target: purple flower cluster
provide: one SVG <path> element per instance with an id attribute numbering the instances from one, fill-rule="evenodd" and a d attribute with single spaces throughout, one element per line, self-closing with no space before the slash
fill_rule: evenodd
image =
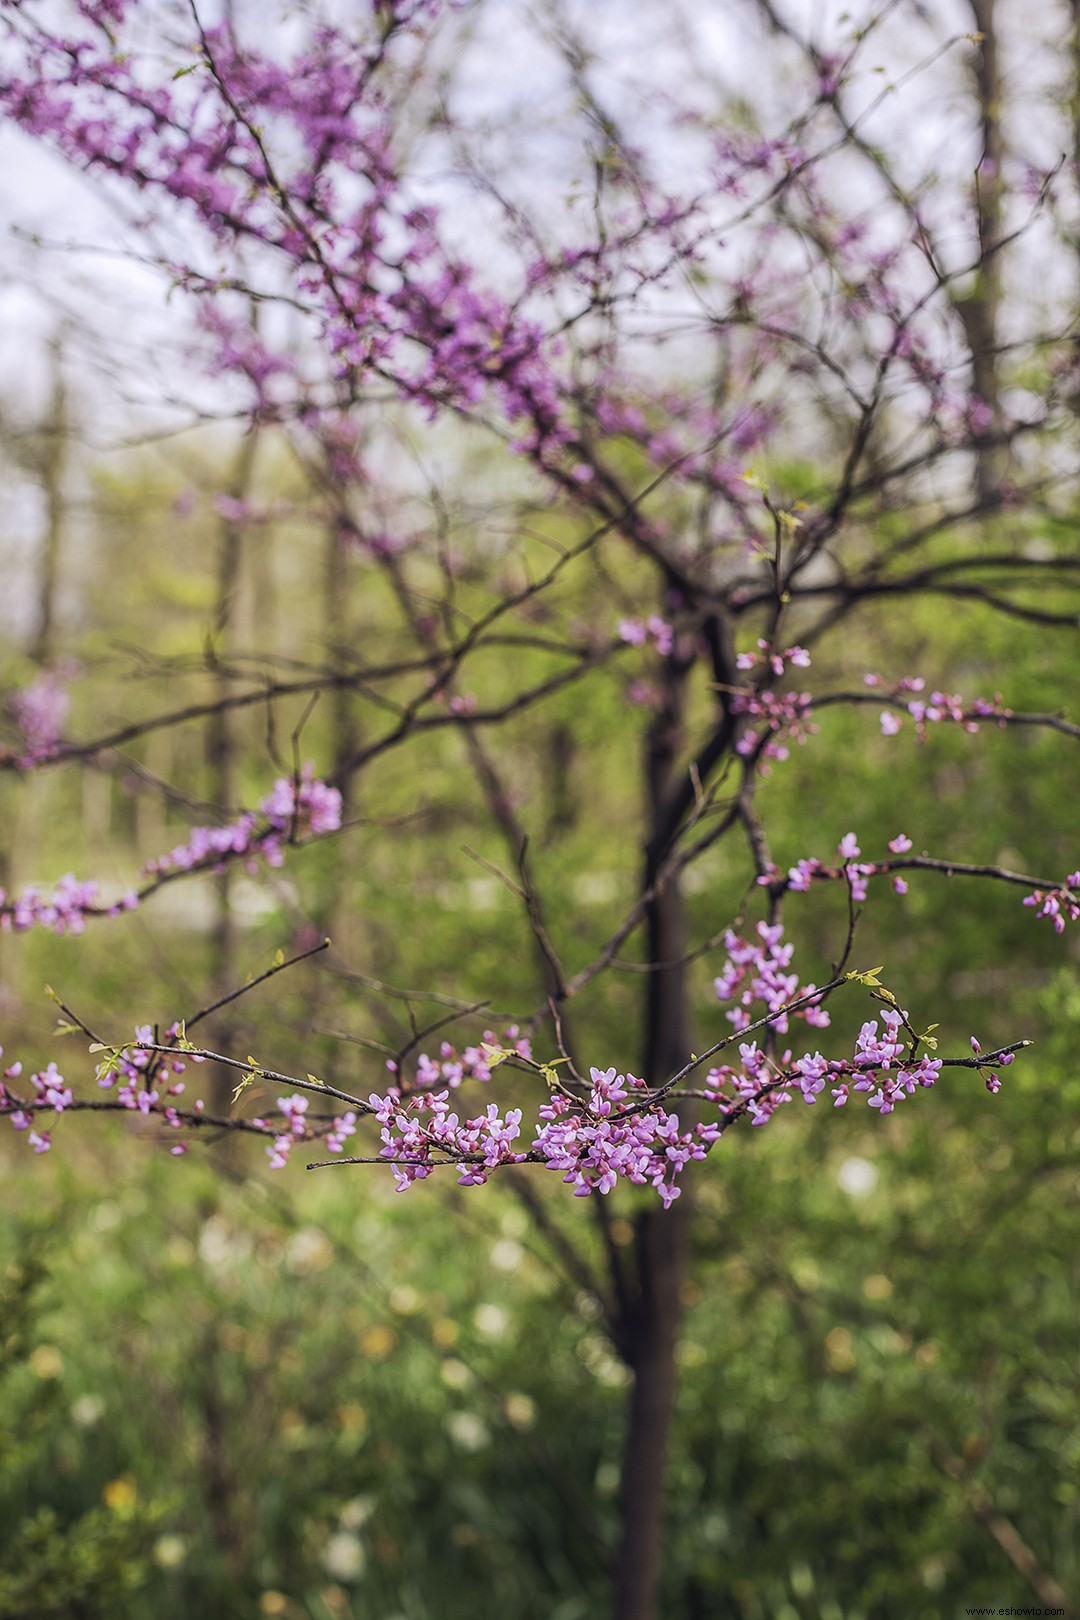
<path id="1" fill-rule="evenodd" d="M 671 653 L 674 642 L 674 634 L 671 626 L 661 616 L 653 614 L 646 620 L 631 618 L 621 620 L 618 625 L 618 637 L 625 643 L 636 646 L 652 644 L 658 653 L 665 656 Z"/>
<path id="2" fill-rule="evenodd" d="M 431 1091 L 444 1085 L 456 1090 L 465 1080 L 490 1081 L 492 1069 L 508 1055 L 515 1055 L 529 1062 L 533 1059 L 531 1042 L 521 1034 L 517 1025 L 510 1025 L 500 1042 L 490 1030 L 485 1031 L 479 1045 L 469 1045 L 460 1051 L 450 1042 L 441 1042 L 438 1059 L 423 1053 L 419 1054 L 413 1074 L 398 1081 L 402 1092 Z M 391 1059 L 386 1065 L 389 1073 L 399 1075 L 399 1064 Z"/>
<path id="3" fill-rule="evenodd" d="M 299 778 L 277 778 L 270 794 L 260 802 L 260 813 L 246 812 L 236 821 L 225 826 L 193 828 L 188 841 L 147 864 L 144 870 L 148 876 L 207 867 L 221 869 L 229 859 L 250 855 L 252 869 L 257 855 L 275 868 L 283 864 L 282 844 L 300 842 L 306 837 L 323 835 L 340 829 L 342 800 L 339 791 L 315 778 L 313 763 L 305 763 Z"/>
<path id="4" fill-rule="evenodd" d="M 58 881 L 51 893 L 44 894 L 34 885 L 17 897 L 9 897 L 0 888 L 0 931 L 23 932 L 36 925 L 58 934 L 83 932 L 87 915 L 117 915 L 137 904 L 137 897 L 130 894 L 108 907 L 100 901 L 99 885 L 94 880 L 79 880 L 70 872 Z"/>
<path id="5" fill-rule="evenodd" d="M 782 762 L 789 757 L 788 740 L 802 744 L 819 728 L 811 722 L 812 698 L 807 692 L 777 693 L 764 686 L 739 689 L 730 700 L 733 714 L 748 716 L 754 723 L 744 728 L 736 744 L 736 751 L 744 758 L 755 758 L 762 773 L 768 775 L 770 761 Z M 736 661 L 739 671 L 760 670 L 762 675 L 782 678 L 789 668 L 804 669 L 810 667 L 810 656 L 805 648 L 797 645 L 778 652 L 765 640 L 759 638 L 756 649 L 738 654 Z"/>
<path id="6" fill-rule="evenodd" d="M 781 652 L 775 651 L 765 639 L 759 639 L 755 649 L 738 654 L 736 660 L 736 667 L 741 671 L 747 671 L 765 665 L 776 678 L 782 678 L 788 666 L 799 668 L 809 668 L 811 663 L 810 653 L 802 646 L 793 646 Z"/>
<path id="7" fill-rule="evenodd" d="M 859 862 L 860 848 L 855 833 L 847 833 L 837 846 L 841 865 L 830 866 L 813 857 L 800 859 L 788 872 L 786 878 L 774 869 L 759 881 L 765 884 L 780 880 L 791 892 L 807 892 L 815 881 L 847 881 L 853 901 L 860 903 L 866 899 L 868 878 L 890 871 L 890 862 Z M 888 849 L 895 855 L 903 855 L 912 849 L 912 841 L 904 834 L 899 834 L 888 842 Z M 907 894 L 907 883 L 901 875 L 895 873 L 892 886 L 899 895 Z"/>
<path id="8" fill-rule="evenodd" d="M 866 899 L 868 878 L 891 873 L 894 890 L 901 895 L 907 894 L 908 886 L 903 876 L 893 870 L 893 863 L 888 861 L 868 862 L 858 860 L 861 851 L 854 832 L 845 835 L 838 846 L 840 865 L 829 865 L 814 857 L 801 859 L 784 874 L 773 866 L 757 880 L 760 885 L 770 887 L 775 885 L 793 892 L 806 892 L 817 881 L 847 881 L 853 901 L 860 903 Z M 1050 918 L 1057 933 L 1063 933 L 1067 922 L 1080 920 L 1080 870 L 1068 875 L 1063 884 L 1046 888 L 1036 887 L 1022 902 L 1025 907 L 1036 908 L 1036 916 Z M 912 848 L 912 840 L 902 833 L 888 842 L 888 848 L 893 856 L 905 856 Z M 948 863 L 920 860 L 916 863 L 950 871 Z M 1011 874 L 1002 874 L 1014 881 L 1018 880 Z"/>
<path id="9" fill-rule="evenodd" d="M 589 1099 L 583 1104 L 558 1091 L 538 1111 L 544 1123 L 536 1129 L 533 1153 L 552 1169 L 564 1172 L 563 1179 L 578 1196 L 610 1192 L 622 1178 L 636 1185 L 652 1185 L 666 1208 L 681 1194 L 676 1178 L 692 1159 L 703 1159 L 718 1133 L 715 1127 L 700 1125 L 683 1131 L 677 1114 L 649 1102 L 645 1082 L 630 1075 L 619 1075 L 614 1067 L 604 1071 L 591 1068 Z"/>
<path id="10" fill-rule="evenodd" d="M 804 1101 L 812 1103 L 830 1078 L 839 1082 L 831 1088 L 835 1107 L 847 1104 L 851 1092 L 867 1093 L 867 1105 L 879 1110 L 883 1117 L 894 1110 L 896 1104 L 919 1089 L 932 1087 L 940 1074 L 941 1060 L 925 1055 L 903 1061 L 907 1048 L 899 1033 L 907 1020 L 907 1014 L 896 1008 L 891 1008 L 884 1014 L 880 1036 L 877 1019 L 864 1023 L 858 1035 L 853 1058 L 827 1061 L 818 1053 L 800 1058 L 795 1065 Z"/>
<path id="11" fill-rule="evenodd" d="M 115 1089 L 117 1102 L 124 1108 L 147 1116 L 158 1115 L 174 1131 L 183 1126 L 175 1105 L 165 1099 L 182 1097 L 186 1084 L 176 1077 L 186 1070 L 186 1060 L 178 1055 L 165 1055 L 137 1045 L 117 1053 L 111 1066 L 105 1065 L 98 1078 L 99 1088 L 109 1091 Z M 152 1027 L 145 1025 L 136 1027 L 134 1039 L 150 1044 L 154 1039 Z M 171 1043 L 177 1036 L 179 1028 L 172 1026 L 166 1033 L 166 1040 Z M 178 1155 L 186 1150 L 178 1144 L 171 1151 Z M 202 1102 L 196 1102 L 195 1110 L 201 1112 Z"/>
<path id="12" fill-rule="evenodd" d="M 115 1100 L 121 1107 L 147 1115 L 154 1113 L 173 1129 L 180 1129 L 182 1124 L 174 1106 L 163 1099 L 178 1096 L 184 1092 L 183 1081 L 173 1081 L 172 1076 L 183 1072 L 187 1064 L 179 1058 L 166 1058 L 135 1046 L 116 1055 L 114 1061 L 99 1074 L 98 1085 L 105 1090 L 112 1090 L 120 1081 Z M 51 1131 L 39 1132 L 32 1128 L 35 1118 L 49 1111 L 59 1116 L 75 1104 L 74 1093 L 54 1061 L 45 1070 L 31 1074 L 28 1078 L 34 1093 L 30 1096 L 18 1096 L 10 1087 L 0 1083 L 0 1116 L 6 1115 L 15 1130 L 28 1131 L 28 1142 L 37 1154 L 48 1151 L 52 1144 Z M 22 1063 L 16 1063 L 4 1070 L 4 1081 L 18 1080 L 22 1073 Z M 136 1040 L 152 1041 L 152 1033 L 147 1025 L 136 1029 Z M 174 1153 L 187 1151 L 182 1145 L 173 1149 Z"/>
<path id="13" fill-rule="evenodd" d="M 17 1062 L 5 1069 L 0 1084 L 0 1117 L 7 1117 L 15 1130 L 28 1132 L 28 1143 L 38 1154 L 48 1151 L 52 1144 L 52 1133 L 31 1128 L 42 1113 L 60 1114 L 72 1107 L 115 1107 L 158 1120 L 173 1132 L 192 1128 L 209 1121 L 202 1098 L 196 1099 L 182 1116 L 176 1102 L 185 1093 L 185 1082 L 180 1078 L 188 1064 L 207 1061 L 204 1053 L 191 1049 L 179 1024 L 167 1028 L 163 1044 L 175 1050 L 161 1051 L 149 1026 L 137 1026 L 133 1044 L 110 1052 L 98 1069 L 98 1088 L 113 1095 L 108 1102 L 76 1104 L 72 1090 L 54 1063 L 28 1078 L 34 1094 L 21 1096 L 7 1082 L 19 1080 L 23 1066 Z M 308 1098 L 296 1095 L 279 1100 L 278 1107 L 288 1123 L 284 1133 L 265 1120 L 253 1118 L 245 1127 L 271 1137 L 266 1149 L 272 1169 L 283 1168 L 296 1141 L 320 1139 L 331 1153 L 340 1154 L 355 1131 L 358 1113 L 350 1110 L 325 1122 L 307 1119 Z M 174 1142 L 169 1151 L 175 1157 L 187 1153 L 186 1142 Z"/>
<path id="14" fill-rule="evenodd" d="M 53 1061 L 45 1070 L 29 1075 L 29 1081 L 34 1089 L 34 1096 L 26 1102 L 13 1098 L 6 1088 L 0 1083 L 0 1111 L 7 1112 L 14 1130 L 28 1132 L 28 1143 L 35 1153 L 42 1154 L 52 1147 L 51 1131 L 39 1132 L 32 1127 L 36 1114 L 52 1110 L 59 1117 L 74 1101 L 73 1093 Z M 4 1070 L 4 1079 L 17 1079 L 22 1073 L 22 1063 L 16 1063 Z"/>
<path id="15" fill-rule="evenodd" d="M 559 1172 L 578 1196 L 609 1192 L 620 1179 L 655 1187 L 666 1207 L 680 1194 L 676 1178 L 689 1160 L 703 1158 L 720 1131 L 716 1126 L 698 1125 L 684 1132 L 676 1114 L 650 1102 L 644 1081 L 593 1068 L 588 1096 L 580 1097 L 556 1086 L 541 1108 L 530 1150 L 520 1149 L 522 1108 L 512 1108 L 503 1113 L 492 1103 L 481 1116 L 463 1119 L 451 1107 L 447 1090 L 404 1098 L 395 1090 L 385 1096 L 372 1094 L 368 1102 L 381 1128 L 381 1156 L 389 1162 L 400 1192 L 442 1165 L 455 1165 L 461 1185 L 480 1185 L 501 1165 L 538 1161 Z"/>
<path id="16" fill-rule="evenodd" d="M 945 722 L 957 724 L 968 733 L 978 733 L 982 722 L 991 720 L 1004 727 L 1014 711 L 1005 706 L 1001 693 L 995 693 L 993 699 L 978 698 L 967 701 L 959 695 L 933 691 L 924 699 L 918 696 L 908 698 L 907 694 L 919 694 L 925 690 L 925 681 L 920 677 L 906 677 L 889 687 L 879 676 L 868 672 L 863 678 L 865 686 L 885 689 L 887 695 L 904 706 L 914 722 L 918 740 L 925 741 L 929 725 Z M 903 722 L 891 708 L 881 711 L 880 724 L 882 735 L 894 737 L 903 727 Z"/>
<path id="17" fill-rule="evenodd" d="M 287 1121 L 286 1131 L 275 1134 L 266 1147 L 270 1169 L 282 1169 L 287 1165 L 289 1154 L 296 1142 L 312 1139 L 313 1134 L 306 1118 L 310 1100 L 298 1093 L 291 1097 L 278 1099 L 277 1107 Z M 355 1134 L 357 1114 L 350 1110 L 340 1116 L 335 1116 L 329 1129 L 322 1138 L 325 1146 L 332 1153 L 339 1154 L 343 1151 L 346 1141 Z M 267 1123 L 263 1121 L 254 1121 L 258 1125 Z"/>
<path id="18" fill-rule="evenodd" d="M 791 1085 L 784 1083 L 783 1074 L 755 1040 L 739 1044 L 739 1065 L 721 1064 L 707 1071 L 705 1095 L 716 1104 L 722 1120 L 731 1120 L 745 1113 L 754 1127 L 766 1124 L 779 1107 L 791 1100 Z M 785 1058 L 790 1061 L 791 1054 L 787 1051 Z"/>
<path id="19" fill-rule="evenodd" d="M 283 845 L 334 832 L 341 826 L 341 794 L 315 777 L 312 763 L 306 763 L 298 779 L 278 778 L 270 794 L 261 801 L 260 813 L 246 812 L 229 826 L 194 828 L 187 842 L 147 864 L 143 874 L 152 880 L 171 873 L 209 868 L 219 871 L 231 859 L 247 856 L 253 869 L 257 855 L 276 868 L 284 862 Z M 59 934 L 83 932 L 87 917 L 100 916 L 115 917 L 138 906 L 141 896 L 132 890 L 109 904 L 102 900 L 98 883 L 67 874 L 47 893 L 32 885 L 19 896 L 9 896 L 0 888 L 0 931 L 23 932 L 35 925 Z"/>
<path id="20" fill-rule="evenodd" d="M 1060 934 L 1064 931 L 1067 921 L 1080 921 L 1080 869 L 1068 875 L 1063 885 L 1048 890 L 1036 889 L 1024 899 L 1023 904 L 1028 907 L 1037 908 L 1036 916 L 1051 918 L 1055 931 Z"/>
<path id="21" fill-rule="evenodd" d="M 921 1088 L 930 1088 L 939 1076 L 943 1061 L 926 1055 L 911 1056 L 898 1035 L 908 1016 L 897 1008 L 885 1014 L 883 1031 L 879 1036 L 877 1020 L 868 1021 L 860 1030 L 852 1058 L 827 1059 L 818 1051 L 794 1059 L 790 1050 L 773 1060 L 754 1042 L 740 1045 L 740 1067 L 722 1066 L 709 1071 L 707 1093 L 719 1106 L 722 1119 L 729 1121 L 745 1113 L 755 1127 L 767 1123 L 779 1107 L 797 1095 L 812 1106 L 830 1081 L 835 1108 L 845 1105 L 852 1093 L 866 1093 L 868 1105 L 884 1116 L 892 1112 L 897 1103 Z"/>
<path id="22" fill-rule="evenodd" d="M 732 697 L 731 706 L 733 713 L 749 716 L 759 724 L 743 730 L 736 744 L 736 752 L 744 758 L 756 757 L 762 774 L 768 774 L 770 761 L 784 762 L 789 756 L 788 740 L 803 745 L 819 728 L 809 720 L 812 709 L 812 700 L 809 693 L 788 693 L 776 694 L 767 689 L 760 692 L 738 692 Z"/>
<path id="23" fill-rule="evenodd" d="M 262 814 L 280 832 L 287 832 L 290 838 L 321 835 L 338 830 L 341 825 L 342 798 L 340 792 L 315 778 L 313 762 L 308 761 L 303 767 L 298 781 L 292 778 L 277 778 L 271 793 L 259 803 Z"/>
<path id="24" fill-rule="evenodd" d="M 53 756 L 62 737 L 70 708 L 70 697 L 59 673 L 46 671 L 40 674 L 27 686 L 12 694 L 8 700 L 8 710 L 23 739 L 23 748 L 18 757 L 19 768 L 28 769 Z"/>
<path id="25" fill-rule="evenodd" d="M 757 723 L 744 730 L 735 747 L 744 758 L 756 757 L 763 774 L 767 774 L 770 760 L 784 761 L 789 754 L 786 738 L 802 744 L 819 728 L 810 722 L 814 698 L 807 692 L 776 693 L 767 688 L 738 690 L 731 699 L 733 713 L 748 715 Z M 957 724 L 970 733 L 977 733 L 985 720 L 1004 726 L 1013 715 L 999 692 L 991 699 L 977 698 L 966 702 L 960 695 L 932 691 L 926 698 L 918 696 L 927 685 L 921 677 L 905 677 L 890 686 L 873 672 L 863 676 L 864 685 L 878 690 L 904 708 L 914 722 L 918 741 L 925 741 L 929 726 L 944 722 Z M 757 649 L 739 654 L 736 661 L 740 671 L 758 669 L 781 678 L 789 667 L 806 668 L 811 663 L 807 650 L 797 646 L 778 653 L 764 640 L 758 640 Z M 893 708 L 880 711 L 881 734 L 893 737 L 903 729 L 903 721 Z"/>
<path id="26" fill-rule="evenodd" d="M 439 1163 L 459 1163 L 461 1185 L 482 1185 L 490 1171 L 500 1164 L 522 1162 L 525 1156 L 509 1146 L 520 1135 L 521 1109 L 510 1109 L 504 1118 L 495 1104 L 489 1105 L 484 1115 L 462 1121 L 450 1107 L 448 1090 L 424 1093 L 405 1099 L 395 1089 L 385 1096 L 373 1093 L 367 1101 L 379 1125 L 382 1142 L 381 1156 L 390 1162 L 398 1190 L 403 1192 L 415 1181 L 426 1178 Z"/>
<path id="27" fill-rule="evenodd" d="M 760 922 L 757 927 L 758 940 L 747 940 L 728 930 L 723 937 L 727 957 L 714 983 L 717 1000 L 736 1002 L 726 1015 L 737 1031 L 743 1031 L 754 1019 L 753 1008 L 760 1002 L 766 1011 L 776 1015 L 769 1025 L 777 1034 L 787 1033 L 789 1014 L 784 1008 L 793 1001 L 812 995 L 817 987 L 813 983 L 800 985 L 798 975 L 789 971 L 794 947 L 783 940 L 784 927 Z M 825 1009 L 812 1003 L 791 1015 L 818 1029 L 828 1027 L 831 1019 Z"/>

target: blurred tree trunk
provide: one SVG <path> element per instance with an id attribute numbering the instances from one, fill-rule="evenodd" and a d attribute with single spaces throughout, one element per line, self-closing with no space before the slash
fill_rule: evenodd
<path id="1" fill-rule="evenodd" d="M 668 1442 L 677 1386 L 676 1354 L 681 1322 L 681 1298 L 687 1263 L 687 1190 L 669 1210 L 650 1206 L 637 1214 L 631 1272 L 616 1322 L 617 1345 L 633 1376 L 622 1465 L 620 1542 L 615 1559 L 614 1620 L 653 1620 L 658 1612 L 664 1533 L 664 1497 Z M 644 1078 L 655 1087 L 683 1066 L 693 1046 L 687 987 L 685 907 L 678 880 L 672 878 L 649 905 L 646 918 L 647 961 L 654 970 L 645 975 Z M 673 801 L 681 778 L 679 767 L 687 683 L 694 660 L 693 650 L 677 643 L 664 662 L 661 704 L 647 733 L 644 769 L 649 811 L 649 838 L 645 850 L 643 888 L 651 889 L 672 840 Z"/>
<path id="2" fill-rule="evenodd" d="M 325 530 L 323 617 L 324 642 L 334 671 L 343 671 L 348 667 L 351 644 L 348 610 L 349 590 L 349 558 L 347 546 L 335 524 L 330 523 Z M 352 696 L 345 686 L 332 688 L 330 696 L 333 770 L 336 780 L 340 779 L 343 819 L 349 816 L 354 788 L 353 773 L 340 768 L 356 751 L 358 744 Z"/>
<path id="3" fill-rule="evenodd" d="M 1069 159 L 1074 187 L 1080 190 L 1080 0 L 1067 0 L 1067 7 L 1071 23 L 1069 72 L 1066 91 L 1070 130 L 1070 146 Z M 1080 260 L 1080 236 L 1073 238 L 1073 245 Z"/>
<path id="4" fill-rule="evenodd" d="M 46 666 L 55 658 L 56 602 L 61 566 L 66 512 L 65 487 L 70 431 L 69 406 L 63 366 L 63 340 L 58 334 L 51 342 L 52 387 L 48 413 L 41 426 L 36 470 L 45 499 L 46 518 L 37 588 L 36 621 L 29 655 L 39 666 Z"/>
<path id="5" fill-rule="evenodd" d="M 243 544 L 243 517 L 234 509 L 228 509 L 221 519 L 216 570 L 212 635 L 214 679 L 213 698 L 222 705 L 208 720 L 206 742 L 210 800 L 224 816 L 234 813 L 237 800 L 236 764 L 237 754 L 237 718 L 225 704 L 231 691 L 228 657 L 231 624 L 240 582 Z M 210 1000 L 215 1001 L 237 987 L 236 932 L 232 903 L 235 872 L 230 865 L 215 875 L 215 914 L 211 931 Z M 259 436 L 253 429 L 242 440 L 227 494 L 231 503 L 246 504 L 251 494 Z M 214 1069 L 212 1104 L 216 1112 L 228 1112 L 234 1083 L 227 1069 Z M 229 1052 L 234 1040 L 234 1026 L 227 1009 L 213 1018 L 209 1033 L 218 1050 Z"/>
<path id="6" fill-rule="evenodd" d="M 969 0 L 973 23 L 981 38 L 972 69 L 982 147 L 975 175 L 975 214 L 979 263 L 973 288 L 956 303 L 971 356 L 972 390 L 986 408 L 987 418 L 980 435 L 994 441 L 1000 438 L 1002 426 L 998 356 L 998 334 L 1001 293 L 1001 170 L 1003 155 L 1001 116 L 1003 90 L 995 12 L 996 0 Z M 1003 448 L 993 442 L 978 445 L 979 432 L 975 432 L 975 491 L 980 507 L 989 508 L 997 504 L 998 488 L 1006 458 Z"/>
<path id="7" fill-rule="evenodd" d="M 17 422 L 2 423 L 14 461 L 34 479 L 44 497 L 45 519 L 35 591 L 34 618 L 27 651 L 30 660 L 46 669 L 56 656 L 57 600 L 61 577 L 67 509 L 66 480 L 70 457 L 71 419 L 69 398 L 64 371 L 64 335 L 57 331 L 50 343 L 51 388 L 46 413 L 37 426 L 27 429 Z M 24 838 L 36 855 L 34 840 L 26 837 L 28 830 L 40 824 L 35 806 L 44 785 L 35 780 L 22 790 L 5 792 L 4 821 L 5 834 L 0 850 L 0 886 L 9 891 L 18 885 Z M 6 935 L 0 937 L 0 1009 L 9 1011 L 15 1002 L 21 956 L 13 952 Z"/>

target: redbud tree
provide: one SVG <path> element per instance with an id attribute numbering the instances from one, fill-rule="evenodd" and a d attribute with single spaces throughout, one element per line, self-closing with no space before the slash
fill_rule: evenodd
<path id="1" fill-rule="evenodd" d="M 511 890 L 530 943 L 509 974 L 515 1005 L 498 1020 L 447 992 L 447 1017 L 334 1079 L 203 1041 L 198 1026 L 240 993 L 221 985 L 205 1006 L 119 1030 L 92 1027 L 68 986 L 53 993 L 90 1054 L 64 1065 L 8 1052 L 0 1113 L 32 1153 L 57 1152 L 82 1115 L 125 1114 L 179 1160 L 210 1135 L 259 1136 L 270 1166 L 387 1175 L 413 1197 L 420 1182 L 511 1180 L 540 1220 L 548 1186 L 562 1185 L 606 1238 L 605 1327 L 631 1375 L 613 1606 L 621 1620 L 657 1613 L 665 1455 L 695 1178 L 722 1173 L 723 1137 L 809 1106 L 850 1112 L 931 1109 L 942 1087 L 999 1087 L 1037 1030 L 1016 1026 L 1003 1041 L 957 1025 L 947 1004 L 913 1008 L 902 977 L 863 954 L 860 918 L 918 888 L 941 931 L 977 884 L 1014 912 L 1016 947 L 1080 918 L 1080 872 L 1007 865 L 982 847 L 977 806 L 957 813 L 942 848 L 927 845 L 917 795 L 898 792 L 890 837 L 867 839 L 835 758 L 805 804 L 785 801 L 785 773 L 843 708 L 857 720 L 858 747 L 901 783 L 934 733 L 1056 734 L 1064 761 L 1080 730 L 1064 713 L 1020 709 L 1005 682 L 958 691 L 931 646 L 904 648 L 919 602 L 937 600 L 978 627 L 1006 615 L 1019 652 L 1076 623 L 1076 140 L 1066 54 L 1045 60 L 1041 121 L 1009 118 L 1001 3 L 860 6 L 828 29 L 778 0 L 751 0 L 722 18 L 674 7 L 550 4 L 531 14 L 488 0 L 299 0 L 276 9 L 196 0 L 0 0 L 0 92 L 8 119 L 96 182 L 185 336 L 190 421 L 238 423 L 243 454 L 270 439 L 303 469 L 308 517 L 330 536 L 333 602 L 380 605 L 377 625 L 288 663 L 264 644 L 258 669 L 208 641 L 203 698 L 78 735 L 68 726 L 68 672 L 56 657 L 7 699 L 9 774 L 100 768 L 165 729 L 227 725 L 253 706 L 289 725 L 320 694 L 334 706 L 321 759 L 298 724 L 292 754 L 265 747 L 262 791 L 242 804 L 220 748 L 212 811 L 120 888 L 89 871 L 0 896 L 5 931 L 119 929 L 164 888 L 206 874 L 304 872 L 309 846 L 330 840 L 364 863 L 364 824 L 394 799 L 400 761 L 482 832 L 484 866 Z M 581 850 L 552 808 L 568 772 L 629 816 L 592 836 L 620 842 L 618 912 L 599 940 L 544 883 Z M 271 513 L 243 475 L 215 498 L 225 538 L 255 562 Z M 265 972 L 330 970 L 335 948 L 308 936 Z M 548 714 L 558 714 L 563 764 L 540 747 Z M 633 1216 L 633 1244 L 611 1242 L 613 1208 Z M 415 837 L 409 812 L 396 808 L 396 838 Z"/>

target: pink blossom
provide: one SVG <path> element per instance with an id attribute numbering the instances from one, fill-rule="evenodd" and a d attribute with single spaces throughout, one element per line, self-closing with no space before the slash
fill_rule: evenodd
<path id="1" fill-rule="evenodd" d="M 26 687 L 12 694 L 8 701 L 8 709 L 24 740 L 24 751 L 19 760 L 20 767 L 28 768 L 55 755 L 70 709 L 70 698 L 60 674 L 56 672 L 42 672 Z"/>

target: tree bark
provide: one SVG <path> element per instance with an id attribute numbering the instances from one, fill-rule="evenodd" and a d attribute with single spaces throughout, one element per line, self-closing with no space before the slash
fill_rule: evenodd
<path id="1" fill-rule="evenodd" d="M 975 178 L 975 207 L 979 254 L 979 265 L 974 289 L 957 306 L 970 352 L 973 390 L 989 411 L 989 419 L 983 433 L 993 441 L 1000 438 L 1002 423 L 998 358 L 998 331 L 1001 294 L 1000 246 L 1001 222 L 1001 168 L 1003 157 L 1001 125 L 1001 72 L 995 18 L 995 0 L 969 0 L 972 18 L 981 38 L 973 70 L 981 133 L 981 155 Z M 1003 451 L 992 443 L 975 446 L 975 491 L 981 506 L 995 506 L 1005 457 Z"/>
<path id="2" fill-rule="evenodd" d="M 55 655 L 56 606 L 66 514 L 65 481 L 70 433 L 67 391 L 64 377 L 62 338 L 56 337 L 51 344 L 53 381 L 49 412 L 40 432 L 40 451 L 37 468 L 46 503 L 46 520 L 38 585 L 37 617 L 30 653 L 35 663 L 46 667 Z"/>
<path id="3" fill-rule="evenodd" d="M 670 1209 L 641 1211 L 635 1224 L 636 1297 L 623 1313 L 624 1353 L 633 1373 L 622 1469 L 620 1542 L 615 1563 L 613 1620 L 656 1620 L 663 1565 L 665 1485 L 669 1435 L 677 1390 L 677 1350 L 681 1320 L 681 1292 L 686 1270 L 686 1213 L 679 1202 Z"/>
<path id="4" fill-rule="evenodd" d="M 662 1575 L 665 1481 L 669 1436 L 677 1389 L 676 1354 L 681 1322 L 681 1297 L 687 1258 L 686 1192 L 670 1209 L 648 1208 L 636 1216 L 633 1275 L 615 1326 L 618 1349 L 633 1374 L 622 1468 L 620 1544 L 616 1555 L 613 1620 L 656 1620 Z M 670 880 L 649 907 L 646 920 L 648 962 L 656 968 L 647 975 L 643 1076 L 652 1086 L 660 1083 L 684 1063 L 691 1048 L 691 1023 L 687 996 L 686 931 L 683 897 L 677 879 Z M 646 889 L 652 886 L 672 838 L 672 809 L 677 798 L 686 686 L 695 656 L 691 637 L 665 660 L 661 705 L 647 735 L 645 769 L 650 819 L 643 878 Z"/>
<path id="5" fill-rule="evenodd" d="M 214 657 L 217 661 L 215 697 L 222 705 L 208 720 L 206 742 L 210 800 L 226 815 L 234 811 L 236 798 L 235 767 L 236 752 L 235 717 L 225 705 L 232 685 L 225 667 L 230 625 L 239 584 L 242 552 L 242 524 L 233 516 L 222 517 L 219 540 L 213 630 Z M 233 869 L 228 866 L 215 876 L 215 914 L 211 934 L 211 980 L 214 1000 L 236 987 L 236 932 L 232 909 Z M 257 448 L 257 435 L 253 430 L 242 440 L 229 493 L 234 500 L 245 501 L 251 492 Z M 211 1079 L 212 1105 L 218 1113 L 229 1111 L 235 1078 L 230 1071 L 215 1065 Z M 209 1030 L 219 1051 L 230 1052 L 235 1034 L 228 1009 L 214 1016 Z M 227 1153 L 236 1139 L 226 1132 Z"/>

